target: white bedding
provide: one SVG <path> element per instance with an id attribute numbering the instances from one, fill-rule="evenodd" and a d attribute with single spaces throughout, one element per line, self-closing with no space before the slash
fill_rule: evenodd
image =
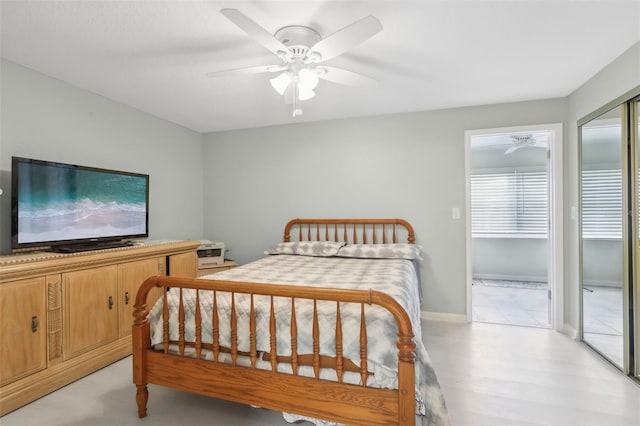
<path id="1" fill-rule="evenodd" d="M 201 278 L 319 287 L 368 290 L 372 289 L 387 293 L 402 305 L 411 319 L 416 343 L 416 410 L 423 424 L 448 424 L 444 401 L 427 353 L 421 340 L 420 307 L 420 293 L 417 275 L 412 261 L 399 259 L 373 259 L 277 255 L 264 258 L 246 265 Z M 367 354 L 368 370 L 375 374 L 367 381 L 377 387 L 397 388 L 397 326 L 391 314 L 381 307 L 365 305 L 367 329 Z M 341 315 L 343 331 L 343 355 L 359 365 L 360 359 L 359 335 L 360 331 L 360 304 L 341 304 Z M 336 302 L 318 301 L 318 310 L 320 329 L 320 354 L 335 356 L 335 328 Z M 313 354 L 312 337 L 313 304 L 310 300 L 296 300 L 296 310 L 298 338 L 298 354 Z M 289 299 L 275 298 L 277 330 L 277 355 L 290 355 L 290 325 L 291 309 Z M 270 352 L 269 331 L 270 298 L 266 296 L 254 296 L 256 318 L 258 351 Z M 249 295 L 235 294 L 238 332 L 238 351 L 249 351 Z M 200 292 L 203 343 L 212 343 L 212 292 Z M 185 310 L 185 340 L 195 341 L 195 290 L 184 290 L 183 295 Z M 162 316 L 162 299 L 150 311 L 152 345 L 161 344 L 163 339 Z M 216 299 L 220 318 L 227 318 L 230 310 L 230 294 L 218 291 Z M 170 317 L 178 319 L 179 289 L 172 289 L 168 295 Z M 220 345 L 230 347 L 230 323 L 220 320 Z M 177 324 L 170 322 L 170 339 L 176 341 L 180 338 Z"/>

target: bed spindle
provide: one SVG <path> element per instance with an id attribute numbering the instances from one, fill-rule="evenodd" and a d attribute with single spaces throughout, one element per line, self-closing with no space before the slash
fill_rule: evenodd
<path id="1" fill-rule="evenodd" d="M 311 241 L 311 224 L 308 224 L 307 227 L 307 241 Z"/>
<path id="2" fill-rule="evenodd" d="M 329 241 L 329 237 L 328 224 L 325 224 L 325 241 Z"/>
<path id="3" fill-rule="evenodd" d="M 382 226 L 382 243 L 385 244 L 387 243 L 386 230 L 386 226 L 384 223 Z"/>
<path id="4" fill-rule="evenodd" d="M 364 224 L 363 223 L 362 228 L 363 244 L 367 244 L 367 236 L 366 225 Z"/>
<path id="5" fill-rule="evenodd" d="M 347 225 L 345 224 L 343 228 L 344 239 L 345 243 L 347 243 L 348 245 L 349 240 L 348 242 Z"/>
<path id="6" fill-rule="evenodd" d="M 237 323 L 235 303 L 235 294 L 233 291 L 231 294 L 231 308 L 230 315 L 231 337 L 231 351 L 232 365 L 236 367 L 237 361 L 238 352 L 237 345 Z"/>
<path id="7" fill-rule="evenodd" d="M 277 349 L 276 330 L 276 326 L 274 306 L 274 296 L 270 296 L 270 354 L 272 371 L 276 372 L 277 364 Z"/>
<path id="8" fill-rule="evenodd" d="M 377 244 L 376 230 L 376 226 L 374 225 L 373 224 L 372 231 L 372 242 L 373 244 Z"/>
<path id="9" fill-rule="evenodd" d="M 393 243 L 396 243 L 397 242 L 396 233 L 396 225 L 394 222 L 393 227 Z"/>
<path id="10" fill-rule="evenodd" d="M 336 369 L 335 367 L 338 382 L 341 383 L 343 382 L 343 369 L 344 365 L 343 354 L 343 347 L 342 330 L 341 317 L 340 302 L 337 300 L 336 321 Z"/>
<path id="11" fill-rule="evenodd" d="M 167 296 L 168 290 L 166 287 L 162 287 L 163 291 L 163 345 L 164 353 L 167 354 L 169 349 L 169 312 Z"/>
<path id="12" fill-rule="evenodd" d="M 315 241 L 320 241 L 320 224 L 316 224 L 316 237 Z"/>
<path id="13" fill-rule="evenodd" d="M 201 358 L 202 344 L 201 332 L 202 328 L 201 321 L 201 315 L 199 295 L 199 291 L 200 290 L 196 289 L 196 296 L 195 319 L 195 340 L 196 358 L 199 359 Z"/>
<path id="14" fill-rule="evenodd" d="M 357 229 L 355 223 L 353 226 L 353 242 L 354 244 L 358 244 L 357 233 Z"/>
<path id="15" fill-rule="evenodd" d="M 313 337 L 313 366 L 315 377 L 319 378 L 320 367 L 319 340 L 319 328 L 317 310 L 317 300 L 314 298 L 313 325 L 312 335 Z"/>
<path id="16" fill-rule="evenodd" d="M 365 388 L 366 386 L 368 374 L 367 355 L 367 335 L 366 330 L 365 309 L 364 304 L 361 304 L 361 316 L 360 339 L 360 371 L 362 384 Z"/>
<path id="17" fill-rule="evenodd" d="M 179 352 L 181 356 L 184 356 L 185 344 L 185 316 L 183 296 L 183 290 L 181 286 L 179 295 Z"/>
<path id="18" fill-rule="evenodd" d="M 338 225 L 336 224 L 334 224 L 334 241 L 337 242 L 338 242 Z"/>
<path id="19" fill-rule="evenodd" d="M 250 296 L 250 351 L 251 367 L 254 368 L 256 367 L 257 354 L 256 343 L 256 324 L 255 319 L 254 300 L 254 296 L 253 292 Z"/>
<path id="20" fill-rule="evenodd" d="M 214 290 L 213 295 L 212 321 L 212 331 L 213 357 L 215 362 L 218 362 L 219 355 L 220 351 L 219 340 L 219 319 L 217 305 L 217 291 Z"/>
<path id="21" fill-rule="evenodd" d="M 291 363 L 293 375 L 297 375 L 298 371 L 298 365 L 297 342 L 297 323 L 296 319 L 295 298 L 291 298 L 291 323 L 290 327 L 291 333 Z"/>

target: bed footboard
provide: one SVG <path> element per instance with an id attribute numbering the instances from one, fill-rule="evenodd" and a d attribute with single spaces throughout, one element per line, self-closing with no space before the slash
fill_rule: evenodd
<path id="1" fill-rule="evenodd" d="M 136 398 L 139 417 L 146 417 L 148 395 L 147 384 L 151 383 L 214 397 L 347 424 L 388 425 L 392 424 L 415 425 L 415 342 L 410 319 L 404 309 L 390 296 L 377 291 L 343 290 L 216 280 L 205 280 L 155 276 L 144 281 L 136 297 L 133 331 L 133 381 L 137 388 Z M 397 322 L 398 373 L 398 389 L 377 388 L 368 385 L 366 316 L 365 305 L 377 305 L 387 310 Z M 320 322 L 317 307 L 320 301 L 335 302 L 335 355 L 320 354 Z M 164 302 L 162 315 L 163 329 L 162 350 L 152 349 L 147 295 L 155 287 L 163 288 Z M 278 339 L 283 337 L 276 334 L 276 317 L 274 300 L 288 300 L 291 306 L 287 337 L 291 349 L 285 354 L 277 353 Z M 312 305 L 310 341 L 304 346 L 313 348 L 310 354 L 299 354 L 298 328 L 302 325 L 296 317 L 295 303 Z M 253 303 L 256 297 L 270 298 L 270 306 L 262 316 L 268 323 L 269 350 L 258 349 L 256 342 L 258 338 L 257 313 Z M 345 304 L 360 304 L 360 333 L 356 336 L 342 334 L 341 306 Z M 170 339 L 169 324 L 172 314 L 168 307 L 168 288 L 179 293 L 177 316 L 179 332 L 177 341 Z M 359 340 L 360 357 L 354 364 L 344 356 L 342 349 L 347 341 Z M 193 323 L 185 324 L 185 305 L 182 292 L 195 292 Z M 216 301 L 221 294 L 230 295 L 230 315 L 220 314 Z M 202 342 L 203 317 L 211 318 L 212 341 Z M 223 324 L 230 329 L 230 347 L 220 345 L 219 330 Z M 241 306 L 249 316 L 247 328 L 237 326 L 241 302 L 249 306 Z M 355 369 L 360 376 L 360 384 L 348 384 L 343 379 L 346 373 Z M 205 297 L 213 297 L 212 312 L 203 315 L 200 300 Z M 249 350 L 242 352 L 237 347 L 243 332 L 248 334 Z M 336 375 L 332 380 L 321 378 L 321 370 L 331 369 Z M 187 327 L 195 327 L 194 339 L 185 338 Z M 299 373 L 304 364 L 312 371 L 309 377 Z"/>

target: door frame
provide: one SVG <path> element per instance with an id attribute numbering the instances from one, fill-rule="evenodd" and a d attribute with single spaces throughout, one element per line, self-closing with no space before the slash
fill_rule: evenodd
<path id="1" fill-rule="evenodd" d="M 549 142 L 549 208 L 550 227 L 549 228 L 548 281 L 552 296 L 552 305 L 549 311 L 551 328 L 557 331 L 563 331 L 564 325 L 564 261 L 563 198 L 563 123 L 552 123 L 550 124 L 528 125 L 498 128 L 471 130 L 465 131 L 465 181 L 466 237 L 466 311 L 467 321 L 472 322 L 472 288 L 473 266 L 471 216 L 471 140 L 473 136 L 522 132 L 550 131 L 552 135 Z"/>

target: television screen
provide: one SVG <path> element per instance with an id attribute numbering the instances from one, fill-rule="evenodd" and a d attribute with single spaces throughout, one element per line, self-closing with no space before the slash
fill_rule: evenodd
<path id="1" fill-rule="evenodd" d="M 148 175 L 23 158 L 12 157 L 12 247 L 17 248 L 111 241 L 148 236 L 148 199 L 149 179 Z"/>

